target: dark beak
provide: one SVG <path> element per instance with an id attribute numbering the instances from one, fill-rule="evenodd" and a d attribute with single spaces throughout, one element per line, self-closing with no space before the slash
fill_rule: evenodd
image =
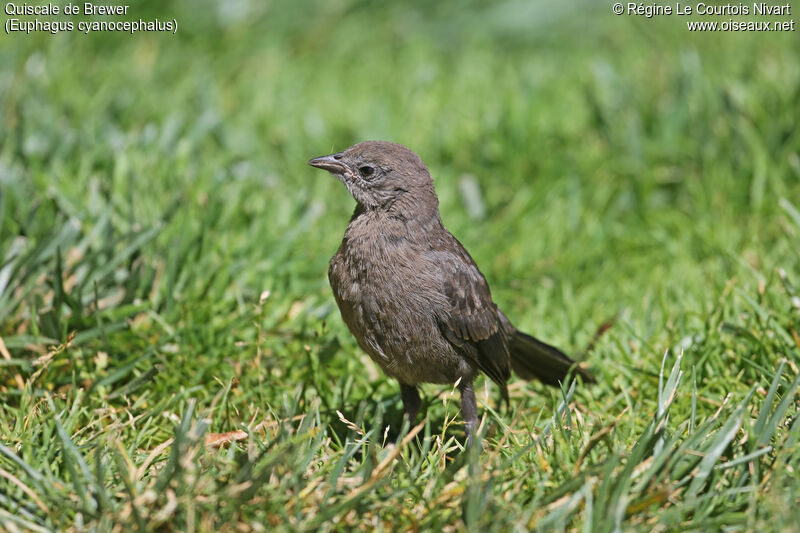
<path id="1" fill-rule="evenodd" d="M 342 156 L 342 153 L 328 155 L 311 159 L 308 163 L 312 166 L 326 170 L 332 173 L 339 174 L 343 173 L 346 169 L 346 167 L 340 160 Z"/>

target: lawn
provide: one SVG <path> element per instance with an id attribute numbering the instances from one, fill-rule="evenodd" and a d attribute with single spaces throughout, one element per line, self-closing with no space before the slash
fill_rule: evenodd
<path id="1" fill-rule="evenodd" d="M 800 520 L 800 88 L 798 33 L 688 32 L 683 17 L 617 17 L 605 3 L 573 2 L 276 2 L 133 2 L 125 19 L 177 20 L 177 33 L 3 34 L 0 47 L 0 529 L 11 531 L 214 531 L 356 530 L 793 531 Z M 343 185 L 305 162 L 369 138 L 405 143 L 425 160 L 434 178 L 445 224 L 469 250 L 492 286 L 494 299 L 518 326 L 586 361 L 599 380 L 593 387 L 567 382 L 560 390 L 512 378 L 510 408 L 502 407 L 496 387 L 482 378 L 476 383 L 484 446 L 466 448 L 456 392 L 451 386 L 425 385 L 420 426 L 402 427 L 399 390 L 358 347 L 339 316 L 325 273 L 355 204 Z M 585 354 L 602 323 L 614 323 Z"/>

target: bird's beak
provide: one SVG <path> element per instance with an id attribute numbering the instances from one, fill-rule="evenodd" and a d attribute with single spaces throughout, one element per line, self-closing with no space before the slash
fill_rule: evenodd
<path id="1" fill-rule="evenodd" d="M 340 161 L 342 154 L 338 153 L 329 155 L 315 158 L 308 161 L 309 165 L 322 169 L 323 169 L 335 174 L 343 174 L 347 167 Z"/>

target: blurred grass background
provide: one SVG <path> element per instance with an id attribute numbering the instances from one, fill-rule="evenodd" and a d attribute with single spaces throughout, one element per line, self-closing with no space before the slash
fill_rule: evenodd
<path id="1" fill-rule="evenodd" d="M 586 2 L 273 2 L 207 1 L 131 4 L 130 18 L 178 20 L 178 34 L 6 35 L 0 42 L 0 348 L 0 523 L 7 529 L 367 529 L 671 529 L 793 530 L 800 484 L 787 474 L 798 468 L 797 380 L 800 339 L 800 213 L 800 66 L 797 33 L 689 33 L 681 16 L 652 19 L 614 16 L 609 5 Z M 341 238 L 354 203 L 341 185 L 305 162 L 368 138 L 403 143 L 421 155 L 434 176 L 445 225 L 465 244 L 492 285 L 494 298 L 521 328 L 579 355 L 603 321 L 618 317 L 587 360 L 601 383 L 590 389 L 547 390 L 537 384 L 513 383 L 511 411 L 495 413 L 496 397 L 478 384 L 488 432 L 482 455 L 460 453 L 462 436 L 450 390 L 427 386 L 428 424 L 405 447 L 383 446 L 385 425 L 400 426 L 399 391 L 360 352 L 338 315 L 326 278 L 327 263 Z M 247 440 L 219 449 L 203 445 L 203 436 L 242 429 L 253 430 Z"/>

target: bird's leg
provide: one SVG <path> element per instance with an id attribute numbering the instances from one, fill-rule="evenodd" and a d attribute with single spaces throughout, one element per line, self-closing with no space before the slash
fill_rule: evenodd
<path id="1" fill-rule="evenodd" d="M 461 393 L 461 414 L 466 426 L 466 431 L 469 443 L 472 441 L 472 437 L 478 426 L 478 418 L 477 405 L 473 385 L 471 381 L 462 380 L 459 389 Z"/>
<path id="2" fill-rule="evenodd" d="M 403 401 L 404 415 L 408 417 L 410 425 L 414 424 L 420 409 L 421 402 L 417 387 L 414 385 L 407 385 L 400 383 L 402 403 Z"/>

